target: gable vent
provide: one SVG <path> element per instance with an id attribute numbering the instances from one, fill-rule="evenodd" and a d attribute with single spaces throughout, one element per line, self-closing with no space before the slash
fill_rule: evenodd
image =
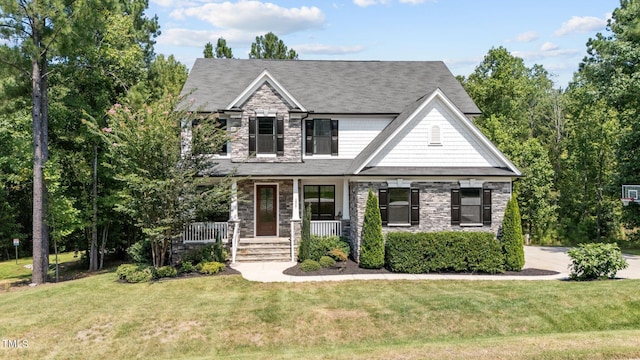
<path id="1" fill-rule="evenodd" d="M 442 144 L 441 137 L 441 131 L 439 126 L 437 125 L 433 125 L 431 129 L 431 133 L 430 142 L 431 145 L 438 145 Z"/>

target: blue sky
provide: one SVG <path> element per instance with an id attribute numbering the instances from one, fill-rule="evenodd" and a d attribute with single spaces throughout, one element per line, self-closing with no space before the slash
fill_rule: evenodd
<path id="1" fill-rule="evenodd" d="M 581 60 L 586 54 L 586 41 L 599 32 L 607 34 L 606 22 L 615 8 L 619 6 L 619 0 L 358 0 L 324 1 L 314 0 L 280 1 L 150 0 L 148 15 L 158 14 L 162 34 L 157 39 L 156 50 L 158 54 L 173 55 L 190 68 L 196 58 L 202 57 L 204 45 L 209 41 L 215 44 L 219 37 L 225 38 L 236 58 L 248 58 L 250 47 L 256 36 L 272 31 L 289 47 L 296 50 L 301 60 L 443 60 L 455 75 L 469 75 L 492 47 L 504 46 L 514 55 L 523 58 L 527 66 L 540 64 L 553 74 L 556 86 L 566 87 Z"/>

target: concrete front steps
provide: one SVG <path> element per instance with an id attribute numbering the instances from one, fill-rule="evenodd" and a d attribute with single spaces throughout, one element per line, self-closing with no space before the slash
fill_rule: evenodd
<path id="1" fill-rule="evenodd" d="M 289 238 L 265 237 L 260 237 L 256 238 L 243 238 L 239 239 L 238 249 L 236 255 L 236 262 L 280 262 L 291 261 L 291 244 Z"/>

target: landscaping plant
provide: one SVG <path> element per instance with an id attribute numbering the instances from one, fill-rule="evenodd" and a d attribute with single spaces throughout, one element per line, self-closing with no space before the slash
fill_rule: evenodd
<path id="1" fill-rule="evenodd" d="M 301 229 L 301 239 L 298 256 L 298 261 L 303 262 L 310 258 L 311 235 L 310 232 L 311 211 L 311 207 L 307 206 L 304 211 Z"/>
<path id="2" fill-rule="evenodd" d="M 368 195 L 363 222 L 359 265 L 363 268 L 378 269 L 383 267 L 384 263 L 384 237 L 382 231 L 382 222 L 377 198 L 370 187 Z"/>
<path id="3" fill-rule="evenodd" d="M 521 223 L 521 219 L 517 201 L 515 196 L 512 196 L 507 205 L 502 224 L 502 235 L 500 239 L 504 258 L 504 269 L 507 271 L 520 271 L 523 267 L 525 262 L 524 253 L 524 240 Z"/>
<path id="4" fill-rule="evenodd" d="M 571 268 L 570 279 L 575 280 L 596 280 L 609 278 L 613 279 L 618 271 L 628 267 L 628 263 L 623 257 L 621 251 L 616 243 L 604 244 L 606 243 L 592 243 L 588 244 L 580 244 L 577 248 L 569 249 L 568 254 L 573 263 L 568 267 Z"/>

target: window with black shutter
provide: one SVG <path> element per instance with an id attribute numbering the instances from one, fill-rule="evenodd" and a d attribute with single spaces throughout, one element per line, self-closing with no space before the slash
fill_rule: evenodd
<path id="1" fill-rule="evenodd" d="M 284 155 L 284 117 L 279 116 L 277 117 L 251 117 L 249 120 L 249 154 L 271 154 Z"/>
<path id="2" fill-rule="evenodd" d="M 491 213 L 492 209 L 491 202 L 491 190 L 478 188 L 451 189 L 451 221 L 452 225 L 483 226 L 491 226 Z"/>
<path id="3" fill-rule="evenodd" d="M 419 189 L 415 188 L 383 188 L 379 190 L 379 206 L 383 225 L 418 225 L 420 216 L 419 207 Z"/>
<path id="4" fill-rule="evenodd" d="M 329 155 L 338 156 L 338 120 L 324 119 L 305 120 L 305 155 L 311 155 L 315 154 L 322 155 Z"/>

